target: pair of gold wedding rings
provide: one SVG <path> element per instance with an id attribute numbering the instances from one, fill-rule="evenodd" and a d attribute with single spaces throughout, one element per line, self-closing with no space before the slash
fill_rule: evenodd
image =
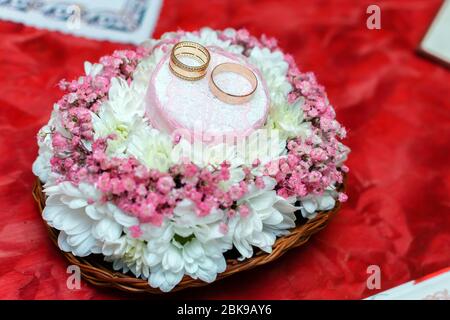
<path id="1" fill-rule="evenodd" d="M 211 73 L 209 80 L 209 87 L 213 94 L 219 99 L 229 104 L 241 104 L 250 100 L 256 91 L 258 83 L 257 77 L 252 70 L 240 64 L 228 62 L 216 65 Z M 206 74 L 211 58 L 210 52 L 203 46 L 195 42 L 189 41 L 182 41 L 174 45 L 171 52 L 169 64 L 170 69 L 174 75 L 184 80 L 195 81 L 202 79 Z M 247 79 L 251 85 L 251 90 L 240 95 L 227 92 L 219 87 L 215 79 L 217 75 L 225 72 L 230 72 L 238 74 Z M 184 63 L 179 59 L 182 57 L 187 57 L 198 62 L 195 66 Z"/>

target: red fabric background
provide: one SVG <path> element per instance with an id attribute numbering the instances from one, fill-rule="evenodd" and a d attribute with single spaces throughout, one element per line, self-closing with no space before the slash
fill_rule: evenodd
<path id="1" fill-rule="evenodd" d="M 374 1 L 279 0 L 187 1 L 166 0 L 155 36 L 178 28 L 193 30 L 203 26 L 215 28 L 246 27 L 256 35 L 263 33 L 277 37 L 282 47 L 293 54 L 302 70 L 315 71 L 320 82 L 327 87 L 330 99 L 336 108 L 339 120 L 348 128 L 349 136 L 346 142 L 352 149 L 348 164 L 351 169 L 349 180 L 349 201 L 328 227 L 316 236 L 304 247 L 293 250 L 276 262 L 216 283 L 206 288 L 170 296 L 180 298 L 248 298 L 301 299 L 320 298 L 358 299 L 377 293 L 366 288 L 367 266 L 374 264 L 381 266 L 382 291 L 450 265 L 450 226 L 449 211 L 450 177 L 448 148 L 450 128 L 450 71 L 418 56 L 414 51 L 441 4 L 441 0 L 376 1 L 382 10 L 382 30 L 366 29 L 366 7 Z M 47 120 L 53 103 L 61 94 L 55 86 L 61 78 L 71 79 L 82 73 L 84 60 L 94 61 L 122 45 L 78 38 L 0 21 L 0 298 L 21 299 L 69 299 L 126 298 L 125 294 L 98 289 L 84 283 L 81 290 L 71 291 L 66 288 L 66 263 L 47 237 L 45 228 L 31 196 L 31 189 L 34 179 L 30 166 L 37 153 L 35 133 Z"/>

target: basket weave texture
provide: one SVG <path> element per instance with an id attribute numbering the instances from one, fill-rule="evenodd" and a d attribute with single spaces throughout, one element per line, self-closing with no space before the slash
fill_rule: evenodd
<path id="1" fill-rule="evenodd" d="M 312 235 L 326 227 L 329 221 L 340 209 L 340 204 L 337 200 L 335 207 L 329 211 L 319 212 L 316 217 L 302 224 L 298 224 L 288 235 L 278 238 L 273 246 L 273 250 L 270 254 L 257 250 L 252 258 L 241 261 L 234 259 L 227 259 L 227 269 L 222 273 L 218 274 L 216 281 L 242 271 L 248 270 L 275 260 L 281 256 L 290 249 L 300 246 L 306 243 Z M 164 293 L 157 288 L 151 288 L 146 280 L 136 278 L 132 275 L 125 274 L 113 270 L 111 264 L 103 261 L 94 255 L 86 257 L 76 257 L 72 253 L 60 251 L 71 264 L 76 265 L 80 268 L 82 278 L 89 283 L 101 287 L 115 288 L 132 293 L 142 293 L 159 294 Z M 171 292 L 193 287 L 200 287 L 209 284 L 197 279 L 193 279 L 188 276 L 184 276 L 182 280 Z M 38 178 L 34 185 L 32 193 L 41 213 L 45 206 L 45 195 L 43 191 L 41 183 Z M 50 237 L 53 243 L 58 247 L 57 240 L 59 231 L 47 225 Z M 345 183 L 339 187 L 339 191 L 344 191 L 345 187 Z"/>

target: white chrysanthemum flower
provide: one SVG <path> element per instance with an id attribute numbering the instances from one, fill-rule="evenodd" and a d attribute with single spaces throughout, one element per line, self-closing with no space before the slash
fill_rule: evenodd
<path id="1" fill-rule="evenodd" d="M 126 153 L 128 145 L 132 139 L 133 135 L 137 135 L 142 136 L 142 132 L 148 127 L 147 120 L 143 117 L 145 112 L 144 105 L 143 96 L 137 92 L 134 88 L 130 87 L 125 80 L 118 78 L 111 79 L 111 86 L 108 95 L 109 99 L 102 105 L 98 114 L 92 113 L 92 120 L 95 138 L 104 138 L 110 135 L 114 135 L 116 139 L 108 140 L 108 146 L 107 151 L 109 155 L 116 156 L 122 156 Z"/>
<path id="2" fill-rule="evenodd" d="M 147 262 L 148 258 L 148 254 L 147 243 L 142 240 L 133 238 L 128 235 L 124 235 L 116 241 L 106 242 L 103 246 L 102 252 L 105 256 L 105 261 L 113 262 L 113 270 L 126 272 L 130 271 L 137 277 L 141 277 L 147 279 L 150 275 L 150 268 Z"/>
<path id="3" fill-rule="evenodd" d="M 222 253 L 232 248 L 231 238 L 221 231 L 220 225 L 226 217 L 223 211 L 217 210 L 204 217 L 200 217 L 196 214 L 194 204 L 189 200 L 184 200 L 175 208 L 173 217 L 165 220 L 161 226 L 155 226 L 148 224 L 141 225 L 142 234 L 140 238 L 148 242 L 145 261 L 150 267 L 149 284 L 153 287 L 157 287 L 166 292 L 170 290 L 181 281 L 182 277 L 186 274 L 195 279 L 200 279 L 209 283 L 216 279 L 217 274 L 225 270 L 226 263 Z"/>
<path id="4" fill-rule="evenodd" d="M 128 146 L 127 154 L 136 157 L 138 160 L 149 168 L 156 169 L 165 173 L 174 162 L 172 159 L 172 154 L 173 144 L 170 136 L 150 127 L 146 127 L 145 129 L 137 132 L 131 136 Z"/>
<path id="5" fill-rule="evenodd" d="M 300 206 L 300 210 L 303 217 L 308 219 L 312 219 L 316 217 L 319 211 L 323 211 L 330 210 L 334 208 L 337 196 L 337 192 L 336 192 L 334 187 L 328 187 L 322 195 L 308 195 L 299 199 L 301 204 Z"/>
<path id="6" fill-rule="evenodd" d="M 191 41 L 199 43 L 205 46 L 214 46 L 219 47 L 233 53 L 241 54 L 243 51 L 243 47 L 238 45 L 232 45 L 230 40 L 225 41 L 218 38 L 218 32 L 212 29 L 206 27 L 201 29 L 198 34 L 190 33 L 191 32 L 186 33 L 182 40 L 187 41 Z"/>
<path id="7" fill-rule="evenodd" d="M 339 151 L 337 155 L 336 166 L 340 167 L 341 166 L 342 166 L 347 159 L 350 152 L 351 151 L 350 148 L 340 142 L 338 142 L 338 151 Z"/>
<path id="8" fill-rule="evenodd" d="M 257 247 L 266 252 L 270 253 L 277 236 L 287 234 L 289 229 L 295 227 L 295 216 L 294 212 L 298 209 L 291 205 L 287 199 L 279 197 L 273 189 L 276 184 L 276 180 L 266 177 L 264 178 L 265 188 L 259 189 L 254 185 L 249 186 L 249 192 L 245 197 L 238 201 L 238 205 L 246 205 L 250 210 L 249 214 L 245 216 L 237 214 L 230 219 L 229 224 L 229 228 L 232 233 L 232 238 L 235 248 L 239 251 L 243 258 L 250 258 L 253 254 L 253 246 Z"/>
<path id="9" fill-rule="evenodd" d="M 151 272 L 150 276 L 148 280 L 149 285 L 155 288 L 159 288 L 162 292 L 168 292 L 172 290 L 182 279 L 184 275 L 184 261 L 182 260 L 182 256 L 177 249 L 177 248 L 170 244 L 166 249 L 165 256 L 165 262 L 164 266 L 160 263 L 151 268 Z"/>
<path id="10" fill-rule="evenodd" d="M 284 59 L 283 53 L 278 50 L 272 52 L 267 48 L 254 47 L 251 52 L 249 58 L 252 63 L 259 68 L 266 81 L 270 94 L 272 104 L 275 105 L 281 104 L 286 101 L 288 93 L 293 89 L 286 77 L 289 65 Z"/>
<path id="11" fill-rule="evenodd" d="M 49 225 L 61 231 L 58 240 L 61 249 L 72 253 L 77 256 L 86 256 L 92 253 L 101 253 L 102 249 L 102 244 L 107 241 L 115 241 L 121 236 L 123 227 L 129 227 L 138 223 L 137 219 L 127 215 L 114 205 L 109 202 L 105 204 L 100 203 L 101 193 L 94 186 L 87 183 L 80 183 L 77 187 L 69 182 L 63 182 L 53 186 L 46 187 L 44 191 L 48 196 L 43 213 L 43 217 Z"/>
<path id="12" fill-rule="evenodd" d="M 136 87 L 132 85 L 130 86 L 124 79 L 120 78 L 112 78 L 110 88 L 108 94 L 108 100 L 102 105 L 102 109 L 110 110 L 123 120 L 125 122 L 130 122 L 136 117 L 143 117 L 145 110 L 144 98 L 140 92 L 137 92 Z"/>
<path id="13" fill-rule="evenodd" d="M 105 138 L 111 135 L 114 135 L 114 139 L 108 140 L 107 153 L 111 156 L 124 156 L 134 136 L 142 136 L 142 132 L 145 132 L 148 126 L 143 118 L 136 116 L 132 118 L 124 119 L 110 109 L 102 108 L 97 115 L 97 114 L 92 113 L 92 120 L 95 133 L 94 135 L 95 139 L 101 138 Z"/>
<path id="14" fill-rule="evenodd" d="M 147 57 L 143 58 L 138 64 L 136 68 L 133 73 L 133 81 L 131 87 L 142 99 L 143 101 L 153 71 L 157 65 L 164 55 L 164 51 L 160 48 L 155 48 L 152 52 L 152 54 Z"/>
<path id="15" fill-rule="evenodd" d="M 179 202 L 174 210 L 174 214 L 171 220 L 173 227 L 174 233 L 182 237 L 189 237 L 192 235 L 197 239 L 203 243 L 205 243 L 211 240 L 220 239 L 228 243 L 224 246 L 229 246 L 231 249 L 231 242 L 224 238 L 224 234 L 221 230 L 220 225 L 226 220 L 226 213 L 222 210 L 213 209 L 207 216 L 200 216 L 197 214 L 195 205 L 191 200 L 185 199 Z"/>
<path id="16" fill-rule="evenodd" d="M 38 176 L 41 181 L 45 183 L 48 179 L 51 172 L 51 166 L 50 161 L 53 155 L 53 151 L 51 139 L 51 126 L 47 125 L 40 129 L 38 136 L 38 146 L 39 148 L 38 152 L 38 156 L 34 162 L 32 166 L 32 170 L 34 175 Z"/>
<path id="17" fill-rule="evenodd" d="M 225 271 L 226 267 L 226 261 L 222 253 L 226 250 L 223 243 L 216 240 L 211 240 L 205 243 L 200 242 L 197 238 L 188 239 L 179 237 L 172 240 L 166 248 L 164 254 L 160 263 L 152 267 L 150 276 L 148 280 L 151 287 L 159 288 L 166 293 L 171 290 L 182 280 L 184 273 L 195 279 L 199 279 L 208 283 L 213 282 L 216 278 L 218 273 Z"/>
<path id="18" fill-rule="evenodd" d="M 68 135 L 67 131 L 62 127 L 61 123 L 61 119 L 59 117 L 59 112 L 58 107 L 55 103 L 50 118 L 47 124 L 40 129 L 37 135 L 37 140 L 39 149 L 37 158 L 34 162 L 32 166 L 32 170 L 35 175 L 39 177 L 42 182 L 47 182 L 52 174 L 50 160 L 53 156 L 52 137 L 52 133 L 56 131 L 61 133 L 65 136 L 69 136 Z"/>
<path id="19" fill-rule="evenodd" d="M 277 130 L 281 134 L 280 139 L 284 140 L 284 141 L 288 138 L 300 137 L 305 138 L 312 134 L 311 123 L 304 121 L 304 117 L 303 110 L 301 106 L 303 104 L 303 100 L 299 100 L 299 101 L 292 105 L 287 103 L 283 103 L 275 106 L 270 110 L 270 116 L 266 125 L 269 129 L 273 130 Z"/>
<path id="20" fill-rule="evenodd" d="M 250 135 L 244 139 L 238 141 L 237 146 L 238 155 L 242 162 L 248 166 L 251 166 L 255 160 L 259 160 L 262 165 L 272 160 L 281 156 L 285 153 L 286 141 L 283 136 L 282 136 L 275 130 L 260 129 L 255 131 Z"/>

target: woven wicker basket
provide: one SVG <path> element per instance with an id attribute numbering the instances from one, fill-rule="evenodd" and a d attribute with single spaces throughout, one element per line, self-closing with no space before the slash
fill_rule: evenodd
<path id="1" fill-rule="evenodd" d="M 227 259 L 227 269 L 222 273 L 218 274 L 217 280 L 225 278 L 238 272 L 248 270 L 275 260 L 281 256 L 290 249 L 300 246 L 306 243 L 312 235 L 325 227 L 328 223 L 331 217 L 339 211 L 340 203 L 337 201 L 335 207 L 329 211 L 321 212 L 313 219 L 309 220 L 302 224 L 298 224 L 294 230 L 288 235 L 277 239 L 270 254 L 258 250 L 252 258 L 242 261 L 235 259 Z M 82 258 L 66 252 L 61 252 L 71 264 L 79 266 L 83 279 L 94 285 L 102 287 L 116 288 L 131 293 L 144 293 L 159 294 L 164 293 L 158 289 L 150 287 L 146 280 L 136 278 L 131 275 L 124 274 L 113 270 L 111 264 L 103 261 L 100 255 L 92 255 Z M 209 284 L 199 280 L 193 279 L 188 276 L 184 276 L 183 280 L 170 292 L 173 292 L 192 287 L 199 287 Z M 33 188 L 33 196 L 38 205 L 40 212 L 42 212 L 45 206 L 45 196 L 42 190 L 42 185 L 38 178 Z M 54 244 L 57 246 L 58 231 L 48 226 L 49 235 Z M 339 187 L 340 191 L 345 190 L 345 183 Z"/>

